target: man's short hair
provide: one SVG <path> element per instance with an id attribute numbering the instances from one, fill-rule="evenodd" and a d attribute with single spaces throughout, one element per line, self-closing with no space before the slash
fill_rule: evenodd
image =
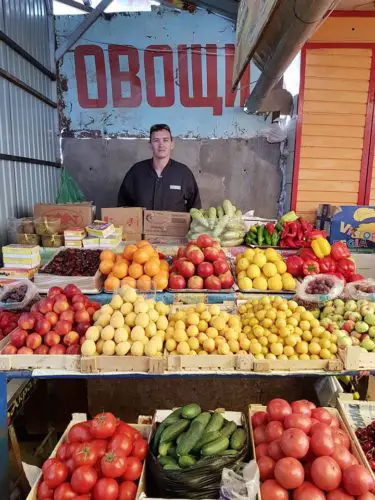
<path id="1" fill-rule="evenodd" d="M 158 131 L 165 130 L 169 132 L 171 138 L 172 140 L 172 136 L 170 128 L 167 124 L 154 124 L 150 129 L 150 140 L 153 133 Z"/>

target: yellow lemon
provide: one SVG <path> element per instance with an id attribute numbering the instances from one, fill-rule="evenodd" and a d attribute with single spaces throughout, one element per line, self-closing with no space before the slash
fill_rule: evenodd
<path id="1" fill-rule="evenodd" d="M 261 275 L 261 271 L 259 267 L 258 266 L 254 264 L 250 264 L 246 272 L 247 276 L 252 279 L 259 277 Z"/>
<path id="2" fill-rule="evenodd" d="M 237 263 L 237 269 L 241 270 L 239 271 L 245 270 L 249 267 L 250 263 L 249 262 L 246 258 L 243 257 L 239 259 Z"/>
<path id="3" fill-rule="evenodd" d="M 258 253 L 254 256 L 253 260 L 253 264 L 257 265 L 260 269 L 261 268 L 267 263 L 267 259 L 264 253 L 262 252 L 263 253 Z"/>
<path id="4" fill-rule="evenodd" d="M 250 263 L 251 263 L 253 259 L 255 254 L 255 250 L 250 248 L 246 249 L 243 255 L 248 261 Z"/>
<path id="5" fill-rule="evenodd" d="M 280 275 L 276 274 L 276 275 L 268 279 L 268 286 L 269 290 L 276 291 L 281 291 L 283 286 L 283 284 Z"/>
<path id="6" fill-rule="evenodd" d="M 253 280 L 253 285 L 254 289 L 260 290 L 263 291 L 267 290 L 268 286 L 266 278 L 262 276 L 259 276 Z M 260 255 L 262 254 L 257 254 Z"/>
<path id="7" fill-rule="evenodd" d="M 265 250 L 265 256 L 268 262 L 273 262 L 271 263 L 278 261 L 279 257 L 279 256 L 278 252 L 274 249 L 273 248 L 269 248 Z"/>
<path id="8" fill-rule="evenodd" d="M 270 278 L 274 277 L 277 273 L 277 268 L 275 264 L 271 262 L 269 262 L 265 264 L 262 269 L 263 274 L 268 278 Z"/>
<path id="9" fill-rule="evenodd" d="M 280 260 L 279 260 L 275 262 L 275 265 L 277 269 L 277 271 L 280 275 L 286 273 L 287 269 L 287 267 L 284 261 Z"/>
<path id="10" fill-rule="evenodd" d="M 251 290 L 253 286 L 252 280 L 251 279 L 247 277 L 243 277 L 238 280 L 238 285 L 240 289 L 245 290 Z M 255 279 L 259 279 L 261 278 L 257 278 Z"/>

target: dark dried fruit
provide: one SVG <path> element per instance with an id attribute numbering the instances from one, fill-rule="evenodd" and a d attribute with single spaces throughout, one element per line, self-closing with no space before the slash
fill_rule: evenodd
<path id="1" fill-rule="evenodd" d="M 58 253 L 49 264 L 39 271 L 40 273 L 53 274 L 59 276 L 94 276 L 98 270 L 100 262 L 100 250 L 91 250 L 67 249 Z"/>
<path id="2" fill-rule="evenodd" d="M 12 289 L 5 293 L 2 299 L 2 302 L 6 304 L 14 303 L 18 303 L 23 301 L 27 292 L 27 285 L 22 285 Z"/>

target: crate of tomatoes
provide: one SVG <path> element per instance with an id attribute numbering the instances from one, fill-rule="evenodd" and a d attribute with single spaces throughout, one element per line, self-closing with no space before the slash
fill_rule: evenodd
<path id="1" fill-rule="evenodd" d="M 148 450 L 148 442 L 151 431 L 151 425 L 141 424 L 128 424 L 117 418 L 112 413 L 104 412 L 95 416 L 92 420 L 87 420 L 86 414 L 73 414 L 72 419 L 65 432 L 53 451 L 49 459 L 44 462 L 40 476 L 30 492 L 26 500 L 42 500 L 47 499 L 64 500 L 69 498 L 103 500 L 109 499 L 118 500 L 129 500 L 138 499 L 145 488 L 145 461 Z"/>

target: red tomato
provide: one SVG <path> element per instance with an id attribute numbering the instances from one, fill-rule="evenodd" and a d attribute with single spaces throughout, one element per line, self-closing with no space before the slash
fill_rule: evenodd
<path id="1" fill-rule="evenodd" d="M 264 481 L 268 479 L 274 479 L 274 476 L 275 462 L 271 457 L 267 456 L 263 456 L 256 460 L 259 469 L 261 482 L 262 481 Z"/>
<path id="2" fill-rule="evenodd" d="M 258 445 L 263 443 L 266 442 L 265 432 L 266 426 L 264 425 L 260 425 L 254 429 L 253 436 L 254 434 L 254 441 L 255 445 Z"/>
<path id="3" fill-rule="evenodd" d="M 265 431 L 265 439 L 268 443 L 281 438 L 284 432 L 284 428 L 282 423 L 278 421 L 272 421 L 267 424 Z"/>
<path id="4" fill-rule="evenodd" d="M 69 458 L 73 457 L 74 454 L 76 449 L 80 446 L 81 443 L 79 442 L 73 442 L 75 443 L 70 443 L 68 446 L 67 454 L 67 458 Z"/>
<path id="5" fill-rule="evenodd" d="M 97 481 L 94 487 L 92 492 L 93 500 L 117 500 L 118 495 L 119 491 L 119 486 L 115 479 L 108 478 L 102 478 Z"/>
<path id="6" fill-rule="evenodd" d="M 285 456 L 281 449 L 280 442 L 280 440 L 276 440 L 268 444 L 268 455 L 276 461 L 277 461 Z"/>
<path id="7" fill-rule="evenodd" d="M 77 468 L 73 473 L 71 479 L 71 483 L 73 490 L 77 493 L 81 494 L 85 494 L 91 491 L 97 481 L 97 474 L 94 468 L 88 465 L 84 465 Z"/>
<path id="8" fill-rule="evenodd" d="M 70 458 L 67 455 L 69 447 L 69 445 L 65 443 L 61 444 L 58 450 L 56 455 L 57 457 L 60 461 L 64 461 L 68 459 L 66 458 Z"/>
<path id="9" fill-rule="evenodd" d="M 318 407 L 320 408 L 313 409 L 311 413 L 312 418 L 314 418 L 318 420 L 323 423 L 325 423 L 328 425 L 330 425 L 332 418 L 331 414 L 326 410 L 324 408 Z"/>
<path id="10" fill-rule="evenodd" d="M 331 456 L 334 450 L 334 444 L 332 436 L 327 433 L 320 433 L 316 432 L 311 436 L 310 443 L 310 450 L 317 456 Z"/>
<path id="11" fill-rule="evenodd" d="M 303 415 L 309 417 L 311 416 L 311 413 L 310 402 L 306 400 L 297 400 L 299 401 L 292 402 L 291 405 L 292 410 L 293 414 L 298 414 Z"/>
<path id="12" fill-rule="evenodd" d="M 132 452 L 131 454 L 142 461 L 146 458 L 148 450 L 148 444 L 146 440 L 144 439 L 135 439 L 133 446 Z"/>
<path id="13" fill-rule="evenodd" d="M 300 414 L 292 414 L 287 416 L 286 416 L 284 420 L 284 425 L 285 429 L 294 428 L 298 428 L 305 432 L 308 435 L 311 429 L 311 420 L 308 416 Z"/>
<path id="14" fill-rule="evenodd" d="M 91 500 L 91 495 L 89 494 L 87 495 L 80 495 L 75 497 L 74 500 Z"/>
<path id="15" fill-rule="evenodd" d="M 52 498 L 53 496 L 53 490 L 49 488 L 47 484 L 43 481 L 38 485 L 37 495 L 38 499 L 42 500 Z"/>
<path id="16" fill-rule="evenodd" d="M 286 457 L 281 459 L 276 463 L 274 471 L 275 478 L 282 487 L 286 489 L 293 489 L 297 488 L 303 484 L 304 480 L 304 469 L 300 462 L 294 458 Z"/>
<path id="17" fill-rule="evenodd" d="M 42 467 L 42 472 L 44 472 L 53 464 L 59 462 L 59 460 L 55 458 L 48 458 L 44 463 Z"/>
<path id="18" fill-rule="evenodd" d="M 121 484 L 120 485 L 118 497 L 118 500 L 134 500 L 136 496 L 137 490 L 137 486 L 134 482 L 130 481 L 125 481 Z"/>
<path id="19" fill-rule="evenodd" d="M 346 447 L 342 446 L 336 446 L 331 456 L 338 464 L 340 467 L 342 471 L 343 471 L 351 465 L 352 465 L 352 458 L 353 456 Z"/>
<path id="20" fill-rule="evenodd" d="M 126 434 L 115 434 L 109 443 L 108 448 L 109 451 L 120 449 L 122 450 L 125 456 L 129 456 L 132 450 L 133 446 L 133 442 L 131 438 Z"/>
<path id="21" fill-rule="evenodd" d="M 43 476 L 45 482 L 49 488 L 54 489 L 66 480 L 68 475 L 68 468 L 64 463 L 57 461 L 49 466 L 44 472 Z"/>
<path id="22" fill-rule="evenodd" d="M 73 425 L 70 430 L 67 437 L 67 443 L 83 442 L 87 442 L 92 440 L 92 438 L 89 427 L 88 426 L 83 424 L 84 423 L 78 423 L 74 425 Z"/>
<path id="23" fill-rule="evenodd" d="M 73 474 L 72 473 L 76 467 L 76 464 L 73 458 L 72 457 L 65 461 L 65 463 L 68 468 L 69 474 Z"/>
<path id="24" fill-rule="evenodd" d="M 288 402 L 282 399 L 277 398 L 270 401 L 267 406 L 267 410 L 270 421 L 271 420 L 283 421 L 286 416 L 292 413 L 292 409 Z"/>
<path id="25" fill-rule="evenodd" d="M 69 483 L 65 482 L 66 483 L 63 483 L 55 490 L 53 498 L 55 500 L 67 500 L 74 499 L 76 498 L 76 494 Z"/>
<path id="26" fill-rule="evenodd" d="M 331 428 L 335 428 L 339 429 L 340 427 L 340 423 L 339 419 L 335 416 L 332 416 L 332 419 L 330 425 Z"/>
<path id="27" fill-rule="evenodd" d="M 262 457 L 264 456 L 268 456 L 268 445 L 265 443 L 259 444 L 261 445 L 256 446 L 255 451 L 256 458 L 257 460 Z"/>
<path id="28" fill-rule="evenodd" d="M 262 411 L 258 411 L 257 413 L 256 411 L 252 417 L 252 426 L 255 428 L 261 425 L 266 425 L 268 422 L 268 415 L 266 412 Z"/>
<path id="29" fill-rule="evenodd" d="M 284 433 L 280 441 L 280 447 L 284 454 L 288 457 L 299 458 L 303 458 L 307 453 L 309 449 L 309 439 L 303 431 L 299 429 L 287 429 Z"/>
<path id="30" fill-rule="evenodd" d="M 326 500 L 326 498 L 323 492 L 317 488 L 312 484 L 308 482 L 304 482 L 294 493 L 293 496 L 293 500 Z"/>
<path id="31" fill-rule="evenodd" d="M 333 491 L 329 492 L 326 498 L 328 499 L 326 500 L 355 500 L 353 496 L 347 493 L 341 488 L 340 488 Z"/>
<path id="32" fill-rule="evenodd" d="M 98 458 L 100 458 L 105 455 L 105 454 L 107 450 L 107 444 L 108 444 L 106 440 L 99 439 L 97 440 L 93 440 L 91 443 L 92 446 L 95 446 L 97 452 Z"/>
<path id="33" fill-rule="evenodd" d="M 353 465 L 344 470 L 343 476 L 343 485 L 348 493 L 352 495 L 362 495 L 372 490 L 374 486 L 374 482 L 370 474 L 367 470 L 363 465 Z"/>
<path id="34" fill-rule="evenodd" d="M 310 432 L 311 436 L 316 432 L 320 434 L 324 433 L 328 434 L 332 436 L 333 430 L 330 426 L 324 423 L 322 423 L 318 421 L 318 423 L 313 424 Z"/>
<path id="35" fill-rule="evenodd" d="M 91 443 L 82 443 L 76 448 L 74 452 L 73 457 L 76 467 L 84 465 L 94 466 L 98 459 L 98 454 L 96 446 Z"/>
<path id="36" fill-rule="evenodd" d="M 341 482 L 342 476 L 341 470 L 339 466 L 335 460 L 330 457 L 318 457 L 313 463 L 311 469 L 311 476 L 314 483 L 317 487 L 323 490 L 330 491 L 334 490 L 338 488 Z"/>
<path id="37" fill-rule="evenodd" d="M 340 429 L 333 429 L 333 439 L 335 446 L 341 446 L 339 445 L 345 446 L 348 450 L 350 447 L 350 442 L 349 438 L 347 434 L 344 430 Z"/>
<path id="38" fill-rule="evenodd" d="M 375 495 L 369 492 L 359 496 L 358 495 L 357 500 L 375 500 Z"/>
<path id="39" fill-rule="evenodd" d="M 261 485 L 260 489 L 262 500 L 288 500 L 289 496 L 287 490 L 283 488 L 274 480 L 267 480 Z"/>
<path id="40" fill-rule="evenodd" d="M 142 436 L 140 432 L 124 422 L 120 420 L 117 422 L 116 433 L 117 434 L 125 434 L 129 436 L 132 440 L 134 440 L 138 438 L 142 438 Z"/>
<path id="41" fill-rule="evenodd" d="M 115 432 L 117 424 L 115 416 L 111 413 L 107 412 L 104 412 L 97 415 L 92 419 L 91 424 L 91 432 L 92 436 L 96 439 L 106 439 L 112 437 Z"/>
<path id="42" fill-rule="evenodd" d="M 136 481 L 141 476 L 142 470 L 142 464 L 140 460 L 138 458 L 134 457 L 128 457 L 126 470 L 123 476 L 123 478 L 127 481 Z"/>
<path id="43" fill-rule="evenodd" d="M 120 451 L 116 450 L 115 451 L 111 451 L 107 453 L 102 457 L 101 462 L 101 468 L 102 472 L 105 477 L 116 478 L 122 476 L 127 468 L 127 460 L 125 456 Z"/>

